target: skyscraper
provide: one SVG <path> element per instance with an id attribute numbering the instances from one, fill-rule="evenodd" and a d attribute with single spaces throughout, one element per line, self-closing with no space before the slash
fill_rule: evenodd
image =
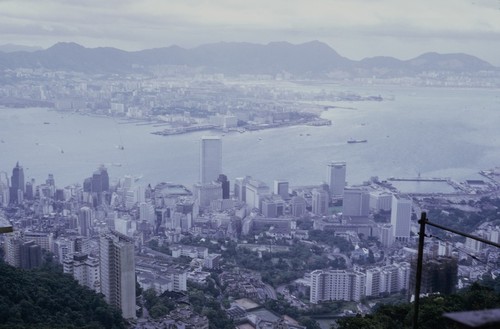
<path id="1" fill-rule="evenodd" d="M 107 171 L 107 170 L 104 166 L 100 166 L 98 170 L 93 173 L 92 180 L 91 179 L 92 183 L 91 191 L 97 193 L 109 191 L 109 177 Z"/>
<path id="2" fill-rule="evenodd" d="M 11 177 L 10 200 L 11 203 L 18 203 L 22 202 L 22 200 L 24 193 L 25 189 L 24 180 L 24 174 L 23 167 L 19 165 L 18 161 L 13 169 L 12 175 Z"/>
<path id="3" fill-rule="evenodd" d="M 220 137 L 216 136 L 205 136 L 201 138 L 200 159 L 200 184 L 206 184 L 217 180 L 219 176 L 222 172 L 222 141 Z"/>
<path id="4" fill-rule="evenodd" d="M 321 189 L 313 189 L 312 194 L 312 212 L 316 215 L 326 215 L 328 212 L 328 193 L 325 191 Z"/>
<path id="5" fill-rule="evenodd" d="M 273 191 L 274 194 L 279 195 L 281 196 L 283 200 L 287 200 L 289 199 L 289 195 L 288 188 L 289 190 L 289 185 L 288 181 L 284 180 L 274 180 Z"/>
<path id="6" fill-rule="evenodd" d="M 229 199 L 230 195 L 230 182 L 225 174 L 220 174 L 217 180 L 217 181 L 221 183 L 222 189 L 222 198 L 225 199 Z"/>
<path id="7" fill-rule="evenodd" d="M 91 208 L 87 207 L 81 207 L 79 211 L 78 218 L 78 227 L 80 235 L 85 236 L 87 237 L 91 235 L 92 224 L 93 218 L 93 213 Z"/>
<path id="8" fill-rule="evenodd" d="M 135 270 L 134 247 L 134 240 L 126 236 L 115 231 L 111 231 L 100 236 L 100 270 L 101 292 L 105 295 L 105 299 L 109 304 L 121 309 L 123 317 L 127 319 L 136 318 Z"/>
<path id="9" fill-rule="evenodd" d="M 408 241 L 410 237 L 410 228 L 412 209 L 412 201 L 409 197 L 405 196 L 393 195 L 392 199 L 391 214 L 391 223 L 393 231 L 393 236 L 395 240 L 400 241 Z"/>
<path id="10" fill-rule="evenodd" d="M 332 197 L 337 197 L 335 198 L 343 197 L 344 189 L 346 181 L 346 162 L 330 162 L 327 167 L 327 184 L 329 185 L 330 195 Z"/>
<path id="11" fill-rule="evenodd" d="M 246 202 L 246 184 L 252 179 L 251 176 L 247 176 L 243 177 L 235 178 L 234 183 L 234 197 L 240 201 Z"/>

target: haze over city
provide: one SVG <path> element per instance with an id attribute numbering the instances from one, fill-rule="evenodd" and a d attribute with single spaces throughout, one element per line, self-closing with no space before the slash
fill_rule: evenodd
<path id="1" fill-rule="evenodd" d="M 298 1 L 160 0 L 130 1 L 0 0 L 0 281 L 0 328 L 52 327 L 142 329 L 269 329 L 455 328 L 464 319 L 461 312 L 500 308 L 500 42 L 500 0 L 469 1 L 325 0 Z"/>
<path id="2" fill-rule="evenodd" d="M 500 67 L 500 45 L 496 41 L 500 39 L 500 2 L 496 0 L 479 0 L 475 1 L 457 0 L 425 1 L 369 0 L 325 0 L 303 1 L 294 0 L 256 1 L 236 1 L 228 0 L 206 1 L 159 0 L 137 1 L 87 1 L 83 2 L 59 0 L 33 1 L 26 0 L 18 1 L 0 1 L 0 28 L 2 35 L 0 42 L 47 48 L 60 41 L 79 43 L 87 47 L 114 47 L 126 50 L 138 50 L 176 45 L 187 48 L 213 42 L 248 42 L 265 44 L 274 41 L 285 41 L 296 43 L 318 40 L 328 44 L 343 56 L 356 60 L 374 56 L 391 56 L 401 59 L 409 59 L 426 52 L 453 53 L 469 53 Z"/>

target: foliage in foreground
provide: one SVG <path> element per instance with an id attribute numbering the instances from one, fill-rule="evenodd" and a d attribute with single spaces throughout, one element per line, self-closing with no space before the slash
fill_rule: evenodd
<path id="1" fill-rule="evenodd" d="M 79 285 L 71 276 L 65 275 L 48 266 L 38 269 L 28 271 L 12 267 L 0 261 L 0 328 L 83 328 L 87 329 L 102 328 L 125 328 L 125 323 L 121 316 L 120 311 L 112 308 L 104 301 L 103 297 L 88 289 Z"/>
<path id="2" fill-rule="evenodd" d="M 442 317 L 442 314 L 448 312 L 469 311 L 496 308 L 500 307 L 500 293 L 489 287 L 475 283 L 470 287 L 461 291 L 457 294 L 446 296 L 437 295 L 421 299 L 419 314 L 419 328 L 429 328 L 452 329 L 458 328 L 452 322 Z M 398 304 L 396 305 L 384 305 L 379 307 L 373 314 L 363 317 L 359 316 L 351 318 L 344 318 L 338 321 L 340 329 L 396 329 L 412 328 L 413 308 L 413 304 Z"/>

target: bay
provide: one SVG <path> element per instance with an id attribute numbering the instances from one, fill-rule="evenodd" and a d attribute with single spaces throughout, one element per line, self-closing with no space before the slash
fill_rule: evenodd
<path id="1" fill-rule="evenodd" d="M 338 91 L 351 91 L 365 95 L 379 95 L 392 100 L 324 103 L 338 107 L 324 111 L 322 117 L 332 120 L 333 125 L 324 127 L 299 126 L 240 133 L 230 133 L 223 136 L 223 170 L 231 180 L 238 176 L 250 175 L 269 184 L 275 179 L 288 179 L 291 186 L 317 184 L 326 179 L 326 164 L 331 161 L 347 161 L 347 179 L 350 184 L 358 184 L 376 175 L 382 179 L 390 177 L 450 177 L 458 181 L 475 177 L 478 170 L 500 166 L 500 92 L 496 89 L 467 89 L 341 86 L 337 85 L 304 86 L 293 85 L 299 89 Z M 182 135 L 160 136 L 150 133 L 162 128 L 131 123 L 121 124 L 122 120 L 106 117 L 96 117 L 37 108 L 20 109 L 0 108 L 0 170 L 10 175 L 17 161 L 25 168 L 26 180 L 34 177 L 39 184 L 52 172 L 59 187 L 81 182 L 101 164 L 106 165 L 112 181 L 129 174 L 141 178 L 139 182 L 143 185 L 166 181 L 180 183 L 190 186 L 198 181 L 199 165 L 199 142 L 202 136 L 217 133 L 199 132 Z M 349 139 L 366 139 L 367 143 L 348 144 Z"/>

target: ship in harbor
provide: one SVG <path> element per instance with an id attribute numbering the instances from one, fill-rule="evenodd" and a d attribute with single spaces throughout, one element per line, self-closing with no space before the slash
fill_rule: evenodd
<path id="1" fill-rule="evenodd" d="M 346 142 L 350 144 L 359 143 L 366 143 L 367 141 L 366 139 L 358 140 L 352 139 L 350 139 Z"/>

